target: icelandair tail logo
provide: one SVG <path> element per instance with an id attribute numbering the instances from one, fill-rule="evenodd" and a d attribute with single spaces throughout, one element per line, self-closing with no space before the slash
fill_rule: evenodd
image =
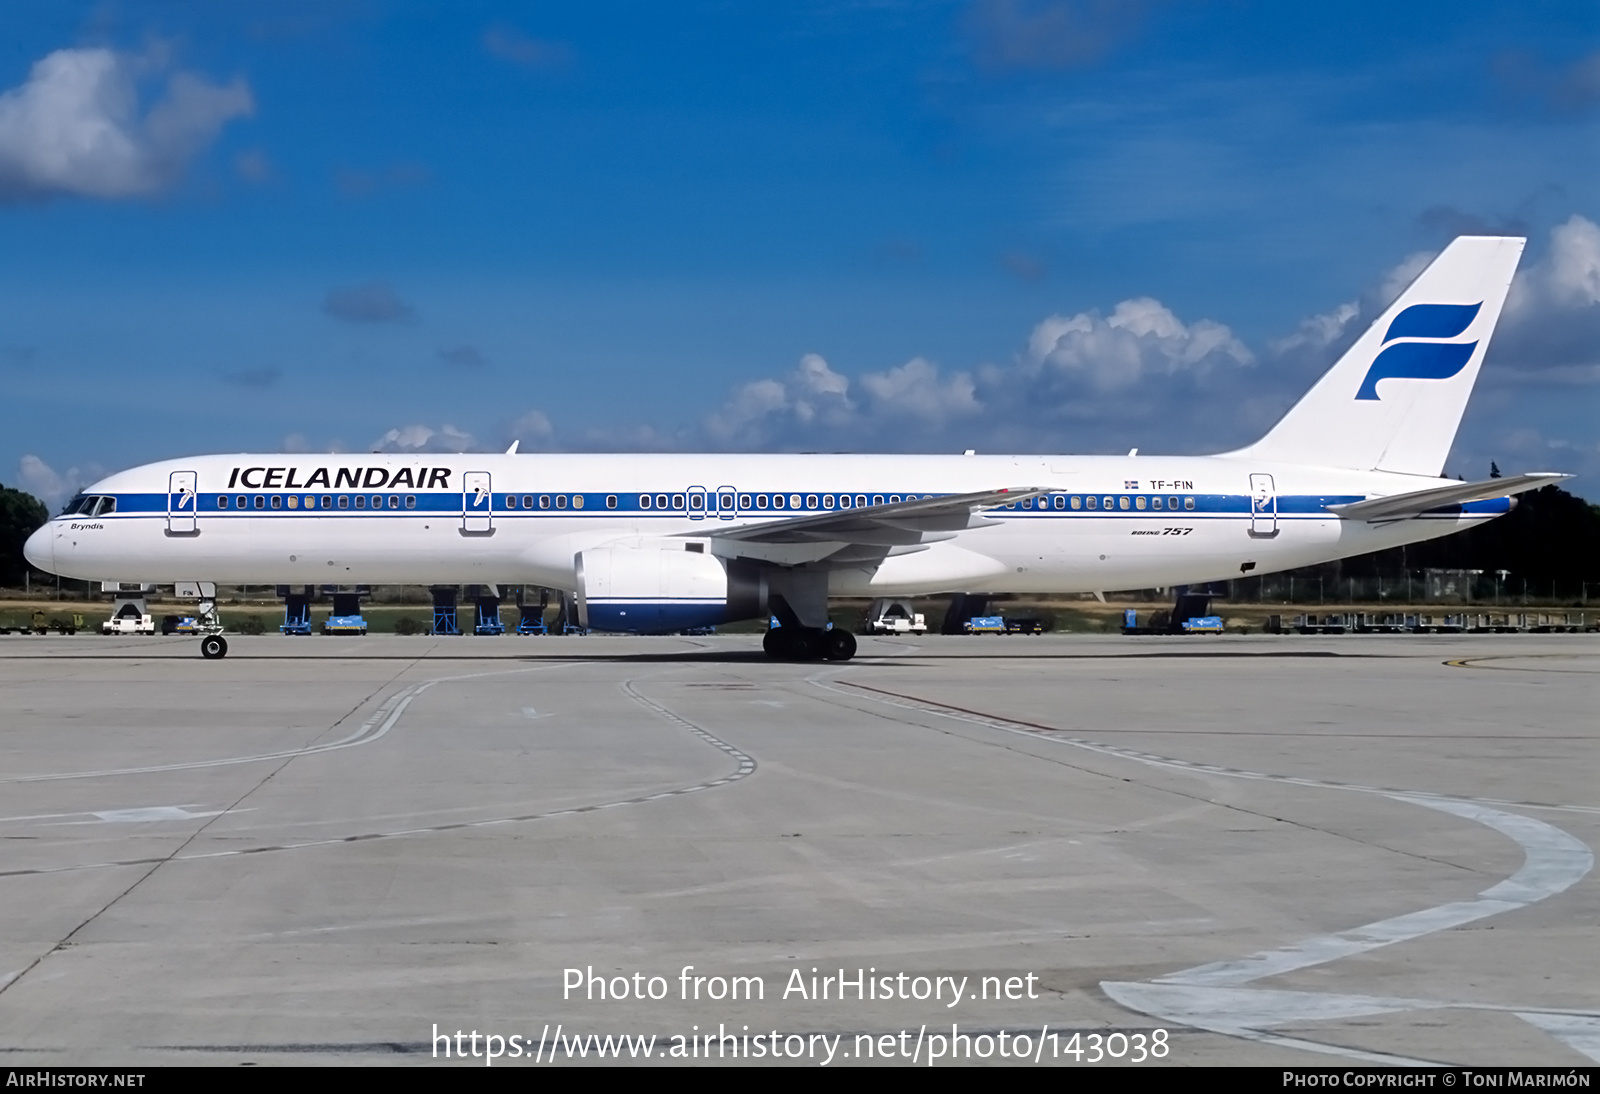
<path id="1" fill-rule="evenodd" d="M 1378 401 L 1376 386 L 1380 380 L 1398 378 L 1425 379 L 1447 379 L 1459 373 L 1470 359 L 1478 343 L 1474 341 L 1461 343 L 1441 341 L 1459 336 L 1472 322 L 1482 307 L 1482 302 L 1470 305 L 1420 304 L 1407 307 L 1396 316 L 1385 335 L 1384 344 L 1388 346 L 1374 359 L 1355 399 Z M 1401 342 L 1396 339 L 1428 339 Z"/>

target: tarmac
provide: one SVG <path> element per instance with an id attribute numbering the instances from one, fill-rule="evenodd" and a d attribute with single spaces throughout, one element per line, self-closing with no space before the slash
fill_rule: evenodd
<path id="1" fill-rule="evenodd" d="M 4 636 L 0 649 L 0 1055 L 7 1065 L 376 1064 L 519 1067 L 575 1062 L 1130 1066 L 1439 1064 L 1581 1067 L 1600 1062 L 1600 790 L 1600 635 L 865 638 L 851 663 L 770 662 L 754 638 L 232 637 L 226 660 L 202 661 L 194 638 Z"/>

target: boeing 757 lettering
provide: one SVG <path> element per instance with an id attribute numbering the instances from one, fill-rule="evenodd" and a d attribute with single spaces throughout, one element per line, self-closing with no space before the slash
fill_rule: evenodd
<path id="1" fill-rule="evenodd" d="M 856 647 L 849 632 L 827 627 L 828 597 L 971 593 L 1073 593 L 1200 583 L 1297 567 L 1441 536 L 1509 512 L 1515 494 L 1568 476 L 1539 472 L 1463 484 L 1440 476 L 1524 246 L 1522 238 L 1459 237 L 1443 251 L 1265 437 L 1243 449 L 1213 456 L 571 455 L 475 454 L 453 455 L 212 455 L 148 464 L 97 481 L 29 539 L 25 553 L 35 567 L 69 577 L 186 586 L 200 595 L 208 658 L 226 653 L 212 602 L 217 584 L 532 584 L 575 591 L 581 623 L 600 630 L 658 633 L 774 615 L 764 646 L 773 657 L 849 659 Z"/>

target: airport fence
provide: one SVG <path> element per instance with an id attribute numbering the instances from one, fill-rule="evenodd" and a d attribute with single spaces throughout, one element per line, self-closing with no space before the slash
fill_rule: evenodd
<path id="1" fill-rule="evenodd" d="M 1430 605 L 1454 605 L 1510 608 L 1519 606 L 1582 607 L 1600 603 L 1600 583 L 1571 580 L 1530 580 L 1510 573 L 1489 571 L 1423 571 L 1415 573 L 1367 577 L 1308 576 L 1284 574 L 1238 579 L 1210 586 L 1213 593 L 1236 603 L 1333 606 L 1363 604 Z"/>

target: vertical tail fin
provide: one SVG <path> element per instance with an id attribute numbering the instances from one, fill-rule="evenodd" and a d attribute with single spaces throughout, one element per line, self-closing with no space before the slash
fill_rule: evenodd
<path id="1" fill-rule="evenodd" d="M 1453 241 L 1404 291 L 1341 358 L 1262 440 L 1231 455 L 1267 461 L 1438 476 L 1449 452 L 1524 246 L 1522 237 L 1461 237 Z"/>

